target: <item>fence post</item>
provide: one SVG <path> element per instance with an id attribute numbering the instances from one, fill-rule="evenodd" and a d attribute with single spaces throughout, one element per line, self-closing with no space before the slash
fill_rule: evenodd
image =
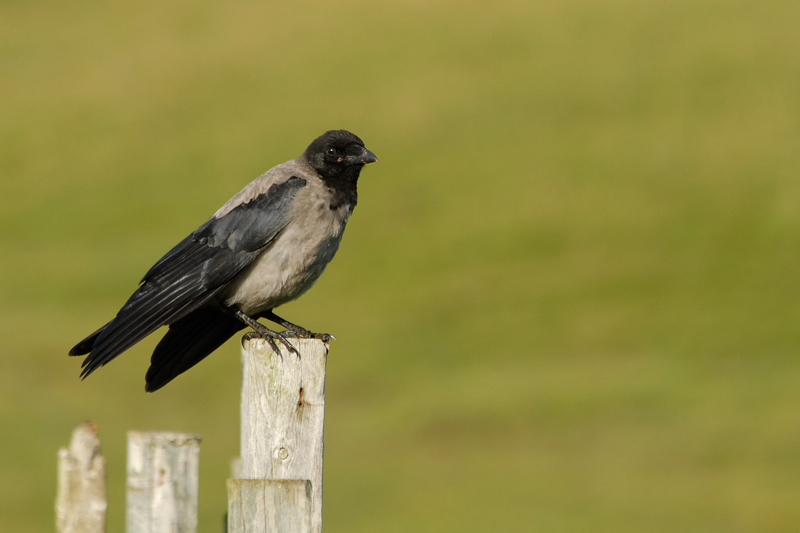
<path id="1" fill-rule="evenodd" d="M 96 426 L 87 420 L 74 430 L 69 447 L 60 449 L 58 455 L 58 488 L 56 502 L 56 524 L 58 533 L 104 533 L 105 523 L 107 504 L 106 495 L 106 476 L 105 459 L 101 451 Z"/>
<path id="2" fill-rule="evenodd" d="M 195 533 L 197 528 L 198 468 L 200 438 L 194 434 L 162 432 L 128 432 L 127 495 L 126 533 Z"/>
<path id="3" fill-rule="evenodd" d="M 278 481 L 261 479 L 257 480 L 231 479 L 228 483 L 229 509 L 228 516 L 228 533 L 266 533 L 270 532 L 291 533 L 307 533 L 311 531 L 312 482 L 308 480 L 290 480 Z"/>
<path id="4" fill-rule="evenodd" d="M 312 339 L 291 339 L 301 357 L 282 349 L 282 354 L 277 354 L 260 338 L 243 342 L 243 379 L 241 413 L 241 475 L 244 480 L 229 480 L 229 533 L 252 533 L 264 531 L 283 531 L 321 532 L 325 369 L 328 347 L 323 341 Z M 276 529 L 251 528 L 244 522 L 235 523 L 234 517 L 243 515 L 241 510 L 251 508 L 256 500 L 263 509 L 263 523 L 274 513 Z M 302 528 L 306 518 L 286 515 L 304 513 L 310 509 L 309 527 Z M 261 483 L 244 482 L 261 479 Z"/>

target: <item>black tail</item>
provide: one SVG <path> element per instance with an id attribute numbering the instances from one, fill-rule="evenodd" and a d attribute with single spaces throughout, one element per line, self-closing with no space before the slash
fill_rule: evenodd
<path id="1" fill-rule="evenodd" d="M 162 326 L 178 321 L 213 298 L 220 288 L 200 294 L 200 290 L 192 287 L 186 288 L 178 284 L 171 285 L 165 288 L 157 285 L 144 283 L 133 295 L 118 313 L 116 317 L 97 332 L 79 344 L 73 350 L 84 348 L 91 342 L 91 351 L 82 364 L 81 378 L 84 378 Z"/>
<path id="2" fill-rule="evenodd" d="M 91 334 L 70 350 L 69 355 L 72 356 L 80 356 L 90 353 L 97 339 L 103 332 L 110 323 L 109 322 Z"/>
<path id="3" fill-rule="evenodd" d="M 169 330 L 157 346 L 151 358 L 151 365 L 146 374 L 146 391 L 151 392 L 158 390 L 177 376 L 195 365 L 220 346 L 238 331 L 244 329 L 245 325 L 232 315 L 217 307 L 204 307 L 193 312 L 170 325 Z"/>

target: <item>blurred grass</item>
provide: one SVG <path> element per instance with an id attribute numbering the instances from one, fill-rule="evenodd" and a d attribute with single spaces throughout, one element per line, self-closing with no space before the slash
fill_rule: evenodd
<path id="1" fill-rule="evenodd" d="M 86 417 L 97 423 L 109 462 L 110 532 L 123 530 L 125 430 L 181 430 L 201 433 L 201 533 L 221 530 L 228 462 L 238 451 L 238 351 L 235 340 L 157 395 L 143 394 L 143 377 L 155 339 L 146 341 L 83 383 L 77 380 L 79 361 L 64 356 L 71 345 L 116 313 L 149 265 L 246 183 L 272 165 L 294 157 L 322 130 L 341 127 L 356 131 L 381 158 L 361 179 L 361 200 L 338 257 L 312 292 L 283 310 L 289 320 L 337 334 L 328 365 L 325 494 L 325 531 L 796 531 L 800 525 L 800 277 L 800 148 L 800 5 L 795 2 L 570 0 L 565 2 L 297 2 L 290 6 L 244 1 L 225 3 L 173 1 L 144 3 L 11 1 L 0 4 L 0 199 L 0 343 L 4 370 L 1 374 L 0 525 L 4 531 L 52 531 L 56 449 L 68 442 L 70 430 Z"/>

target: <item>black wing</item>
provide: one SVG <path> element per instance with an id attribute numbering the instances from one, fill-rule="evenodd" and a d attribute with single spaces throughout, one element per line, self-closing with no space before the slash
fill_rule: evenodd
<path id="1" fill-rule="evenodd" d="M 294 176 L 284 182 L 272 185 L 268 191 L 237 207 L 219 218 L 212 218 L 172 249 L 146 273 L 139 288 L 131 297 L 113 320 L 75 346 L 70 355 L 90 354 L 84 362 L 81 376 L 85 377 L 160 327 L 177 321 L 206 304 L 225 288 L 226 284 L 247 266 L 276 238 L 289 222 L 291 202 L 299 189 L 305 186 L 307 180 Z"/>

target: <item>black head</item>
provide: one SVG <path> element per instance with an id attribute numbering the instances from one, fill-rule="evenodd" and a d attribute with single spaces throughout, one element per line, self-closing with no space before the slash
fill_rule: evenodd
<path id="1" fill-rule="evenodd" d="M 333 130 L 325 133 L 313 141 L 305 151 L 302 157 L 316 170 L 324 180 L 332 185 L 339 181 L 356 181 L 363 166 L 368 163 L 377 162 L 377 157 L 370 151 L 366 149 L 362 140 L 351 132 L 344 130 Z"/>

